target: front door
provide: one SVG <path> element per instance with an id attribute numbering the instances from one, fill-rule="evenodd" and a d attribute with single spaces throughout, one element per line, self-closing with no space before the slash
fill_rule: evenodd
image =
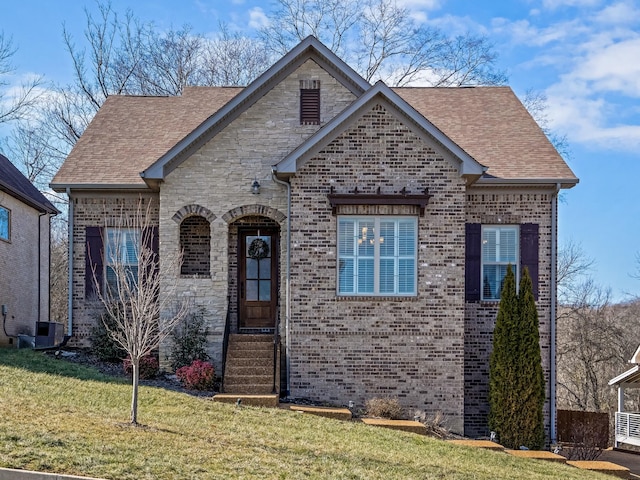
<path id="1" fill-rule="evenodd" d="M 239 304 L 239 329 L 274 329 L 277 312 L 278 285 L 278 231 L 271 229 L 260 228 L 262 229 L 243 229 L 239 231 L 238 266 Z"/>

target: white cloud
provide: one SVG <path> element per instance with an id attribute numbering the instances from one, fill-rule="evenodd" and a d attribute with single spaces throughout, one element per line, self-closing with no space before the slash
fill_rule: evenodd
<path id="1" fill-rule="evenodd" d="M 253 7 L 249 12 L 249 27 L 256 29 L 260 29 L 269 24 L 268 19 L 262 8 L 258 7 Z"/>
<path id="2" fill-rule="evenodd" d="M 580 80 L 590 82 L 591 88 L 598 92 L 611 92 L 620 93 L 631 97 L 640 98 L 640 65 L 638 61 L 640 49 L 640 35 L 638 38 L 630 39 L 604 46 L 594 51 L 589 52 L 585 60 L 572 72 L 572 76 Z"/>
<path id="3" fill-rule="evenodd" d="M 543 7 L 550 10 L 554 10 L 563 7 L 593 7 L 597 6 L 601 4 L 601 0 L 542 0 Z"/>
<path id="4" fill-rule="evenodd" d="M 636 6 L 629 2 L 623 1 L 607 6 L 603 9 L 595 16 L 594 21 L 605 24 L 620 25 L 638 23 L 640 16 L 640 10 Z"/>
<path id="5" fill-rule="evenodd" d="M 423 9 L 432 11 L 435 10 L 440 9 L 442 5 L 442 1 L 438 0 L 398 0 L 397 2 L 398 6 L 405 7 L 412 10 L 416 10 Z"/>

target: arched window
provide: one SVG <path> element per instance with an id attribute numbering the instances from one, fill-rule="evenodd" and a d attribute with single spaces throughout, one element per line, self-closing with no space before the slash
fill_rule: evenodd
<path id="1" fill-rule="evenodd" d="M 210 222 L 205 218 L 198 215 L 194 215 L 186 218 L 180 223 L 180 245 L 183 252 L 183 256 L 181 270 L 182 275 L 210 276 Z"/>

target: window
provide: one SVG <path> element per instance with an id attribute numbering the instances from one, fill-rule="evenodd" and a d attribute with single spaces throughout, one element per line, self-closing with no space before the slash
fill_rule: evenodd
<path id="1" fill-rule="evenodd" d="M 105 263 L 106 279 L 107 286 L 113 291 L 117 291 L 117 270 L 118 266 L 122 266 L 131 285 L 136 285 L 138 281 L 138 253 L 140 241 L 140 235 L 138 230 L 132 229 L 108 228 L 106 237 L 107 243 Z"/>
<path id="2" fill-rule="evenodd" d="M 518 226 L 482 226 L 482 300 L 499 300 L 502 288 L 503 280 L 506 274 L 507 266 L 511 265 L 517 281 L 519 274 L 519 230 Z"/>
<path id="3" fill-rule="evenodd" d="M 320 80 L 300 80 L 300 125 L 320 125 Z"/>
<path id="4" fill-rule="evenodd" d="M 417 261 L 417 219 L 413 217 L 351 217 L 343 216 L 338 218 L 338 295 L 416 295 Z"/>
<path id="5" fill-rule="evenodd" d="M 1 206 L 0 207 L 0 239 L 8 241 L 10 240 L 10 210 Z"/>

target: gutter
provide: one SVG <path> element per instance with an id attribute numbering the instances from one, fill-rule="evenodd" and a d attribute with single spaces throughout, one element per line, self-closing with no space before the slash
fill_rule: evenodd
<path id="1" fill-rule="evenodd" d="M 291 183 L 280 180 L 276 177 L 277 171 L 277 166 L 271 166 L 272 179 L 277 183 L 286 186 L 287 190 L 287 237 L 286 242 L 287 248 L 286 265 L 285 308 L 285 350 L 286 372 L 286 387 L 285 391 L 287 396 L 289 396 L 290 388 L 290 326 L 291 304 L 291 215 Z"/>
<path id="2" fill-rule="evenodd" d="M 556 386 L 557 378 L 556 353 L 557 329 L 556 321 L 557 307 L 557 215 L 558 211 L 557 207 L 558 195 L 561 187 L 561 183 L 557 183 L 552 198 L 551 237 L 551 276 L 550 280 L 551 294 L 550 317 L 550 412 L 550 436 L 551 444 L 557 444 L 557 432 L 556 428 L 557 416 L 556 406 L 557 400 Z"/>
<path id="3" fill-rule="evenodd" d="M 42 239 L 41 227 L 42 221 L 42 216 L 47 214 L 44 212 L 38 214 L 38 244 L 37 261 L 38 265 L 37 269 L 38 275 L 38 286 L 37 303 L 38 301 L 37 310 L 37 322 L 42 322 L 42 316 L 41 300 L 42 294 L 42 278 L 41 280 L 42 272 L 42 257 L 41 259 L 42 251 L 41 245 Z M 36 328 L 34 332 L 34 337 L 37 333 L 37 323 Z"/>
<path id="4" fill-rule="evenodd" d="M 69 337 L 73 335 L 72 331 L 73 321 L 73 257 L 74 251 L 73 246 L 74 236 L 73 238 L 74 224 L 74 219 L 73 202 L 71 198 L 71 191 L 70 187 L 66 187 L 66 193 L 69 201 L 68 205 L 68 317 L 67 334 Z"/>

